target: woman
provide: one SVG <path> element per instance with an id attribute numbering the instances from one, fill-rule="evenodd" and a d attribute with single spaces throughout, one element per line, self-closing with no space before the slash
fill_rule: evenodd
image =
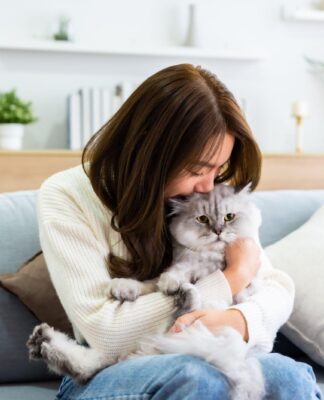
<path id="1" fill-rule="evenodd" d="M 211 191 L 215 183 L 227 181 L 239 187 L 252 181 L 252 188 L 256 187 L 260 174 L 260 152 L 247 123 L 233 96 L 215 76 L 204 69 L 187 64 L 181 64 L 164 69 L 148 78 L 130 97 L 116 113 L 87 144 L 83 152 L 82 165 L 56 174 L 45 181 L 40 189 L 38 208 L 41 245 L 55 289 L 72 324 L 77 340 L 99 350 L 112 358 L 131 347 L 132 343 L 146 333 L 154 333 L 170 314 L 172 309 L 172 299 L 157 292 L 141 296 L 136 301 L 122 303 L 106 299 L 105 292 L 112 277 L 146 280 L 158 276 L 172 262 L 172 250 L 169 232 L 166 223 L 167 199 L 171 197 Z M 226 380 L 216 369 L 197 357 L 171 354 L 145 357 L 125 361 L 101 371 L 87 385 L 77 385 L 68 377 L 63 378 L 57 399 L 227 399 L 229 389 Z M 212 331 L 223 325 L 230 325 L 239 331 L 246 342 L 257 346 L 266 353 L 271 351 L 274 338 L 279 327 L 286 322 L 292 310 L 294 294 L 293 282 L 285 273 L 269 268 L 267 288 L 244 303 L 222 310 L 200 310 L 180 317 L 172 328 L 176 335 L 183 323 L 188 325 L 198 318 Z M 251 239 L 240 239 L 226 249 L 227 267 L 224 272 L 218 271 L 196 283 L 204 300 L 222 300 L 232 304 L 232 297 L 250 283 L 260 267 L 258 247 Z M 266 354 L 259 358 L 264 372 L 269 399 L 309 399 L 321 398 L 310 366 L 278 354 Z"/>

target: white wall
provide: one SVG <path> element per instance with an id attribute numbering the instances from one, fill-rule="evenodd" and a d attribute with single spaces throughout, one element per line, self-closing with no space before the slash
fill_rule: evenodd
<path id="1" fill-rule="evenodd" d="M 237 98 L 245 98 L 247 102 L 247 117 L 264 152 L 291 152 L 294 147 L 294 123 L 290 115 L 292 102 L 297 99 L 304 99 L 309 103 L 310 115 L 305 124 L 304 149 L 308 152 L 324 152 L 324 77 L 310 73 L 302 55 L 307 54 L 324 60 L 324 23 L 283 21 L 280 11 L 282 5 L 310 4 L 310 1 L 278 0 L 199 0 L 199 18 L 205 45 L 219 50 L 233 48 L 256 50 L 267 54 L 267 58 L 259 62 L 215 61 L 184 58 L 138 57 L 32 52 L 0 50 L 0 92 L 15 87 L 21 97 L 33 101 L 35 113 L 40 117 L 37 123 L 27 126 L 24 148 L 67 148 L 66 96 L 82 86 L 112 86 L 121 80 L 140 81 L 165 66 L 187 61 L 205 66 L 217 74 L 227 85 Z M 102 43 L 116 47 L 156 46 L 179 45 L 184 39 L 188 14 L 188 0 L 91 0 L 58 0 L 54 2 L 37 0 L 0 0 L 0 42 L 49 36 L 58 15 L 63 12 L 71 16 L 76 39 L 83 42 Z"/>

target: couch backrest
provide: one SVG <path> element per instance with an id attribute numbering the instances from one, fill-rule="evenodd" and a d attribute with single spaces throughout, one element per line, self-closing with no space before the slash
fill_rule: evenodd
<path id="1" fill-rule="evenodd" d="M 37 190 L 32 191 L 20 191 L 9 193 L 4 193 L 0 194 L 0 273 L 9 272 L 15 272 L 18 268 L 22 264 L 40 250 L 40 245 L 38 231 L 36 211 Z"/>
<path id="2" fill-rule="evenodd" d="M 13 272 L 28 259 L 40 250 L 40 245 L 38 231 L 36 207 L 37 196 L 38 190 L 32 191 L 23 191 L 0 194 L 0 273 L 5 272 Z M 253 192 L 252 196 L 257 206 L 261 209 L 263 220 L 260 232 L 260 236 L 262 245 L 266 246 L 280 239 L 303 224 L 316 210 L 320 205 L 324 204 L 324 190 L 280 190 L 274 191 Z"/>
<path id="3" fill-rule="evenodd" d="M 260 231 L 260 239 L 263 246 L 265 247 L 279 240 L 306 222 L 310 217 L 320 206 L 324 204 L 324 190 L 274 190 L 272 191 L 254 192 L 252 195 L 257 206 L 261 209 L 262 215 L 262 223 Z"/>

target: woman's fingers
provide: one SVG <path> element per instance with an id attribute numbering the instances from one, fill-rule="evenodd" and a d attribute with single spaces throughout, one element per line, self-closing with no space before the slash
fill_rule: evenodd
<path id="1" fill-rule="evenodd" d="M 176 320 L 174 324 L 170 329 L 169 332 L 172 333 L 176 333 L 180 332 L 187 326 L 191 325 L 196 319 L 200 318 L 204 314 L 203 310 L 197 310 L 183 315 Z"/>

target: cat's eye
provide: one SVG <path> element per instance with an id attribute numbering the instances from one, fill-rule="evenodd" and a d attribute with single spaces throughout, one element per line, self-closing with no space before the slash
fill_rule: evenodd
<path id="1" fill-rule="evenodd" d="M 232 221 L 235 217 L 235 214 L 233 213 L 229 213 L 224 216 L 224 221 L 228 222 Z"/>
<path id="2" fill-rule="evenodd" d="M 208 224 L 209 223 L 209 219 L 206 215 L 202 215 L 198 217 L 196 217 L 196 219 L 197 221 L 204 224 Z"/>

